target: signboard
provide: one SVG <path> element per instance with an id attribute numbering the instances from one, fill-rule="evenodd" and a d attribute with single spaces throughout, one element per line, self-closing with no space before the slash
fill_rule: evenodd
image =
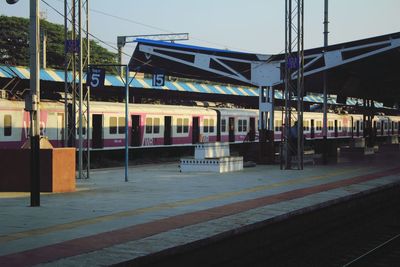
<path id="1" fill-rule="evenodd" d="M 80 40 L 66 40 L 65 43 L 65 49 L 67 53 L 78 53 L 80 48 L 79 41 Z"/>
<path id="2" fill-rule="evenodd" d="M 152 77 L 152 86 L 164 86 L 165 84 L 165 76 L 164 72 L 160 70 L 156 70 Z"/>
<path id="3" fill-rule="evenodd" d="M 290 69 L 298 69 L 299 67 L 299 58 L 297 57 L 288 57 L 287 62 L 287 68 Z"/>
<path id="4" fill-rule="evenodd" d="M 101 89 L 104 87 L 105 75 L 105 69 L 99 68 L 89 68 L 89 70 L 87 76 L 87 85 L 90 86 L 91 89 Z"/>

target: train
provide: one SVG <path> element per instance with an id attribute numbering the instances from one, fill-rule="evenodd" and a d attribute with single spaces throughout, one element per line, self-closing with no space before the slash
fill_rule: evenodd
<path id="1" fill-rule="evenodd" d="M 151 104 L 135 104 L 128 104 L 128 132 L 130 148 L 189 146 L 201 142 L 228 142 L 232 144 L 258 141 L 257 131 L 259 123 L 258 110 L 252 109 L 186 106 Z M 125 103 L 98 102 L 94 101 L 90 104 L 90 130 L 83 126 L 82 133 L 85 140 L 88 133 L 91 150 L 113 150 L 125 148 Z M 24 110 L 25 102 L 16 100 L 0 99 L 0 148 L 19 148 L 25 143 L 29 136 L 30 119 L 28 112 Z M 54 147 L 64 147 L 64 126 L 65 122 L 64 103 L 56 101 L 41 101 L 40 128 L 41 135 L 46 136 Z M 364 131 L 363 114 L 344 114 L 328 113 L 328 139 L 341 138 L 355 138 L 363 136 Z M 380 137 L 399 135 L 400 116 L 375 115 L 373 119 L 372 125 L 375 136 Z M 303 119 L 304 135 L 306 140 L 322 139 L 323 114 L 319 112 L 304 112 Z M 276 109 L 274 123 L 274 141 L 279 142 L 282 137 L 283 124 L 281 111 Z"/>

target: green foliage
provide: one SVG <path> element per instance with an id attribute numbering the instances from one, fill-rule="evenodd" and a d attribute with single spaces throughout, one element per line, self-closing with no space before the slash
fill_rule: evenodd
<path id="1" fill-rule="evenodd" d="M 29 66 L 29 19 L 14 17 L 0 16 L 0 64 L 8 63 L 9 65 Z M 51 68 L 61 69 L 64 68 L 64 26 L 41 20 L 41 29 L 47 32 L 47 66 Z M 117 60 L 117 54 L 110 52 L 101 46 L 95 41 L 91 40 L 90 43 L 91 64 L 116 64 Z M 71 37 L 71 32 L 67 34 Z"/>

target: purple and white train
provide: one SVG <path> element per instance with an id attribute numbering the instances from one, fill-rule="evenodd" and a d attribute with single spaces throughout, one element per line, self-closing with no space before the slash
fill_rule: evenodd
<path id="1" fill-rule="evenodd" d="M 164 105 L 145 104 L 129 104 L 129 143 L 132 148 L 140 147 L 186 146 L 200 142 L 213 142 L 217 141 L 235 143 L 243 142 L 244 140 L 257 141 L 257 135 L 247 135 L 250 131 L 258 128 L 258 110 L 227 108 L 212 108 Z M 92 150 L 120 149 L 124 147 L 125 133 L 125 107 L 123 103 L 91 102 L 90 111 L 90 130 L 83 129 L 84 138 L 89 133 Z M 24 110 L 24 102 L 11 100 L 0 99 L 0 148 L 20 148 L 27 139 L 29 132 L 29 113 Z M 52 101 L 42 101 L 41 106 L 40 121 L 41 133 L 49 139 L 53 146 L 58 147 L 63 146 L 64 120 L 64 103 Z M 351 138 L 363 136 L 364 127 L 363 122 L 363 116 L 358 114 L 328 114 L 328 138 Z M 374 116 L 373 126 L 376 136 L 384 136 L 399 135 L 400 116 Z M 305 112 L 303 125 L 306 139 L 322 139 L 322 132 L 323 118 L 322 113 L 312 112 Z M 282 134 L 282 115 L 280 111 L 275 111 L 274 133 L 275 141 L 280 141 Z"/>

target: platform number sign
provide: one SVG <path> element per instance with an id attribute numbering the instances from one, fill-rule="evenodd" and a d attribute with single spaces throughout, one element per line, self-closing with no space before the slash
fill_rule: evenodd
<path id="1" fill-rule="evenodd" d="M 91 89 L 100 89 L 104 87 L 105 75 L 105 69 L 99 68 L 89 68 L 87 82 Z"/>
<path id="2" fill-rule="evenodd" d="M 297 57 L 288 57 L 287 60 L 287 69 L 298 69 L 300 64 L 299 63 L 299 58 Z"/>
<path id="3" fill-rule="evenodd" d="M 154 74 L 153 72 L 152 81 L 152 86 L 164 86 L 165 84 L 165 75 L 163 71 L 157 70 L 157 72 L 156 70 Z"/>

